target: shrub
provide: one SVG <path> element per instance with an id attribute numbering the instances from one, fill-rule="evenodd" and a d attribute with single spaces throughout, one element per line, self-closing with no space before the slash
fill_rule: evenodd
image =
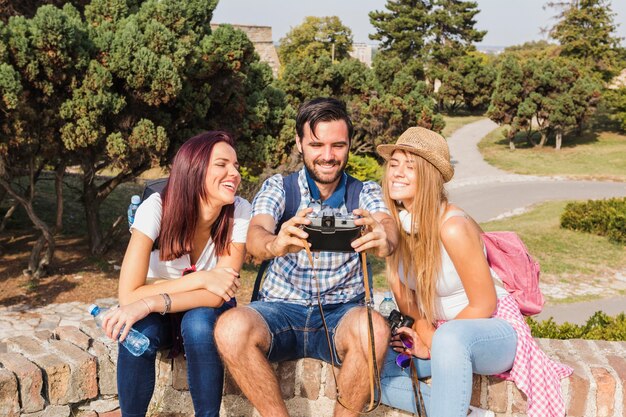
<path id="1" fill-rule="evenodd" d="M 626 198 L 614 198 L 603 200 L 590 200 L 582 203 L 576 202 L 567 204 L 561 218 L 561 227 L 573 230 L 586 232 L 608 237 L 609 240 L 615 243 L 626 244 Z"/>
<path id="2" fill-rule="evenodd" d="M 557 339 L 586 339 L 616 341 L 626 341 L 626 315 L 622 312 L 613 318 L 600 311 L 596 311 L 587 321 L 585 325 L 578 325 L 567 322 L 563 324 L 559 325 L 551 318 L 540 323 L 531 317 L 526 319 L 531 329 L 533 337 Z"/>
<path id="3" fill-rule="evenodd" d="M 361 181 L 370 180 L 378 182 L 382 179 L 382 168 L 378 161 L 375 158 L 368 156 L 355 155 L 351 153 L 349 157 L 347 168 L 348 173 Z"/>

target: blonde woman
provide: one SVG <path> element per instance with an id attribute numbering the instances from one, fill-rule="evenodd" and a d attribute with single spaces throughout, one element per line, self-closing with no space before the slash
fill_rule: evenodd
<path id="1" fill-rule="evenodd" d="M 448 202 L 444 187 L 454 174 L 446 141 L 441 135 L 422 127 L 413 127 L 404 132 L 395 144 L 378 146 L 378 153 L 387 161 L 383 183 L 385 201 L 402 233 L 398 248 L 387 260 L 387 277 L 401 312 L 416 319 L 412 328 L 403 327 L 393 336 L 381 379 L 383 403 L 412 412 L 417 412 L 408 366 L 412 360 L 420 377 L 431 376 L 431 386 L 421 385 L 428 417 L 494 416 L 493 412 L 469 406 L 472 390 L 472 374 L 499 375 L 513 380 L 528 397 L 528 416 L 564 416 L 565 410 L 560 389 L 560 378 L 570 375 L 571 369 L 552 361 L 543 354 L 535 343 L 515 301 L 501 285 L 498 277 L 488 264 L 479 225 L 458 207 Z"/>

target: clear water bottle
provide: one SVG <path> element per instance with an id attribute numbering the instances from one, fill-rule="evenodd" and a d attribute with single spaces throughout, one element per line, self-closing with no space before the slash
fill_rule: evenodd
<path id="1" fill-rule="evenodd" d="M 129 206 L 128 205 L 128 209 L 127 213 L 128 217 L 129 228 L 131 227 L 134 221 L 136 211 L 139 206 L 141 202 L 141 197 L 138 195 L 133 195 L 131 198 L 131 202 Z"/>
<path id="2" fill-rule="evenodd" d="M 133 328 L 132 327 L 129 333 L 121 344 L 132 354 L 135 356 L 140 356 L 146 351 L 150 343 L 148 337 Z M 108 309 L 102 309 L 96 305 L 94 303 L 88 307 L 88 311 L 94 318 L 98 326 L 102 329 L 102 321 L 105 314 Z"/>
<path id="3" fill-rule="evenodd" d="M 387 291 L 384 296 L 384 300 L 380 303 L 379 308 L 379 312 L 383 317 L 388 318 L 392 310 L 396 309 L 396 305 L 393 299 L 392 293 L 389 291 Z"/>

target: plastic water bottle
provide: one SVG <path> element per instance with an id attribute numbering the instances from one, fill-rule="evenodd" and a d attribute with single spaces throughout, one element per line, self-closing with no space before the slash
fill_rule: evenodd
<path id="1" fill-rule="evenodd" d="M 140 356 L 146 351 L 150 343 L 148 337 L 133 328 L 132 327 L 129 333 L 121 344 L 132 354 L 135 356 Z M 98 326 L 102 329 L 102 321 L 105 314 L 108 309 L 102 309 L 93 303 L 88 308 L 89 313 L 93 316 Z"/>
<path id="2" fill-rule="evenodd" d="M 128 217 L 129 228 L 131 227 L 134 221 L 136 211 L 138 207 L 141 202 L 141 197 L 138 195 L 133 195 L 131 198 L 131 202 L 129 206 L 128 205 L 128 209 L 127 213 Z"/>
<path id="3" fill-rule="evenodd" d="M 384 300 L 380 303 L 379 308 L 379 312 L 383 317 L 388 318 L 392 310 L 396 309 L 396 305 L 393 299 L 391 291 L 387 291 L 384 296 Z"/>

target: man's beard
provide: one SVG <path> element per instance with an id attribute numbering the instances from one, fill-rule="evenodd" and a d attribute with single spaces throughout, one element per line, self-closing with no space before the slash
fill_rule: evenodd
<path id="1" fill-rule="evenodd" d="M 320 160 L 320 162 L 325 163 L 331 163 L 340 166 L 336 173 L 334 177 L 331 179 L 322 178 L 315 169 L 316 165 L 315 161 L 310 162 L 303 158 L 305 165 L 311 177 L 316 183 L 323 184 L 331 184 L 336 181 L 341 177 L 346 166 L 348 161 L 347 157 L 341 164 L 341 161 L 334 160 L 328 161 Z"/>

